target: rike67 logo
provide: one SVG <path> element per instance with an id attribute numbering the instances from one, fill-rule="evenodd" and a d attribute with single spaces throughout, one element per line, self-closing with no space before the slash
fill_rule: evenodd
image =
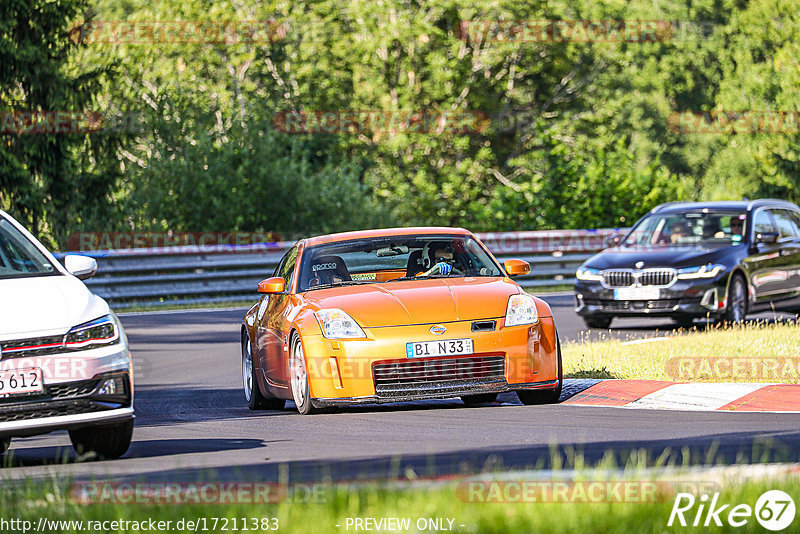
<path id="1" fill-rule="evenodd" d="M 764 528 L 771 531 L 782 531 L 789 527 L 794 521 L 796 512 L 794 500 L 786 493 L 779 490 L 771 490 L 762 494 L 756 502 L 754 508 L 747 504 L 740 504 L 733 506 L 729 504 L 719 504 L 719 493 L 714 493 L 709 502 L 709 496 L 705 493 L 698 498 L 688 493 L 677 493 L 668 522 L 668 527 L 677 522 L 681 526 L 709 527 L 713 525 L 721 526 L 725 524 L 735 527 L 741 527 L 745 525 L 754 517 L 759 524 Z"/>

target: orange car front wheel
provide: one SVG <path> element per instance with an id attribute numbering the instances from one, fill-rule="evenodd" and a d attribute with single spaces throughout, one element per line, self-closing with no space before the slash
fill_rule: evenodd
<path id="1" fill-rule="evenodd" d="M 299 334 L 294 334 L 292 339 L 290 361 L 290 377 L 293 399 L 299 412 L 304 415 L 313 414 L 316 410 L 311 401 L 307 370 L 302 343 Z"/>

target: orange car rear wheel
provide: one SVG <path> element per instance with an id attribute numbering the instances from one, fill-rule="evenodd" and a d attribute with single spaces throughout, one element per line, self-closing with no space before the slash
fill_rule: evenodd
<path id="1" fill-rule="evenodd" d="M 250 410 L 268 410 L 266 409 L 278 410 L 283 409 L 285 405 L 285 400 L 276 398 L 267 398 L 261 392 L 257 380 L 257 369 L 254 362 L 252 351 L 252 344 L 248 334 L 243 334 L 242 339 L 242 362 L 243 384 L 244 396 Z"/>

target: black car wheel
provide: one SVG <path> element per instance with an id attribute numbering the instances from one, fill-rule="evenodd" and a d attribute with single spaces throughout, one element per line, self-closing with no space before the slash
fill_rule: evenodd
<path id="1" fill-rule="evenodd" d="M 729 323 L 739 323 L 743 321 L 747 313 L 747 291 L 745 281 L 741 274 L 733 274 L 728 291 L 727 308 L 724 316 L 724 320 Z"/>
<path id="2" fill-rule="evenodd" d="M 490 403 L 495 402 L 497 398 L 498 394 L 496 393 L 483 393 L 485 394 L 463 395 L 460 397 L 464 404 L 469 406 Z"/>
<path id="3" fill-rule="evenodd" d="M 133 419 L 111 426 L 96 426 L 70 430 L 69 435 L 74 448 L 79 455 L 93 452 L 103 459 L 117 459 L 126 453 L 130 445 L 134 426 Z"/>
<path id="4" fill-rule="evenodd" d="M 517 395 L 520 401 L 526 405 L 552 404 L 558 402 L 563 388 L 563 377 L 561 351 L 560 344 L 560 340 L 557 340 L 557 354 L 558 368 L 557 372 L 558 384 L 554 390 L 517 390 Z"/>
<path id="5" fill-rule="evenodd" d="M 604 329 L 608 329 L 614 317 L 604 317 L 583 317 L 584 322 L 588 328 Z"/>
<path id="6" fill-rule="evenodd" d="M 244 394 L 249 408 L 252 410 L 279 410 L 284 408 L 285 404 L 285 400 L 276 398 L 266 398 L 261 392 L 257 382 L 256 374 L 257 370 L 255 366 L 252 351 L 252 345 L 248 335 L 244 334 L 242 338 L 242 361 L 243 383 Z"/>
<path id="7" fill-rule="evenodd" d="M 11 443 L 11 438 L 3 438 L 5 439 L 0 439 L 0 454 L 4 454 L 9 448 Z"/>

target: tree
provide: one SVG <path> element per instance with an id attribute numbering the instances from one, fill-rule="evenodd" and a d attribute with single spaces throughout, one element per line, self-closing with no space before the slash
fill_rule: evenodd
<path id="1" fill-rule="evenodd" d="M 112 74 L 112 64 L 100 62 L 90 66 L 73 61 L 80 45 L 69 38 L 69 31 L 81 12 L 88 9 L 89 2 L 85 0 L 10 0 L 0 4 L 0 99 L 4 128 L 0 140 L 0 205 L 52 245 L 65 243 L 69 232 L 109 218 L 114 209 L 112 196 L 121 173 L 115 154 L 121 140 L 121 134 L 103 127 L 104 117 L 96 113 L 105 83 Z"/>

